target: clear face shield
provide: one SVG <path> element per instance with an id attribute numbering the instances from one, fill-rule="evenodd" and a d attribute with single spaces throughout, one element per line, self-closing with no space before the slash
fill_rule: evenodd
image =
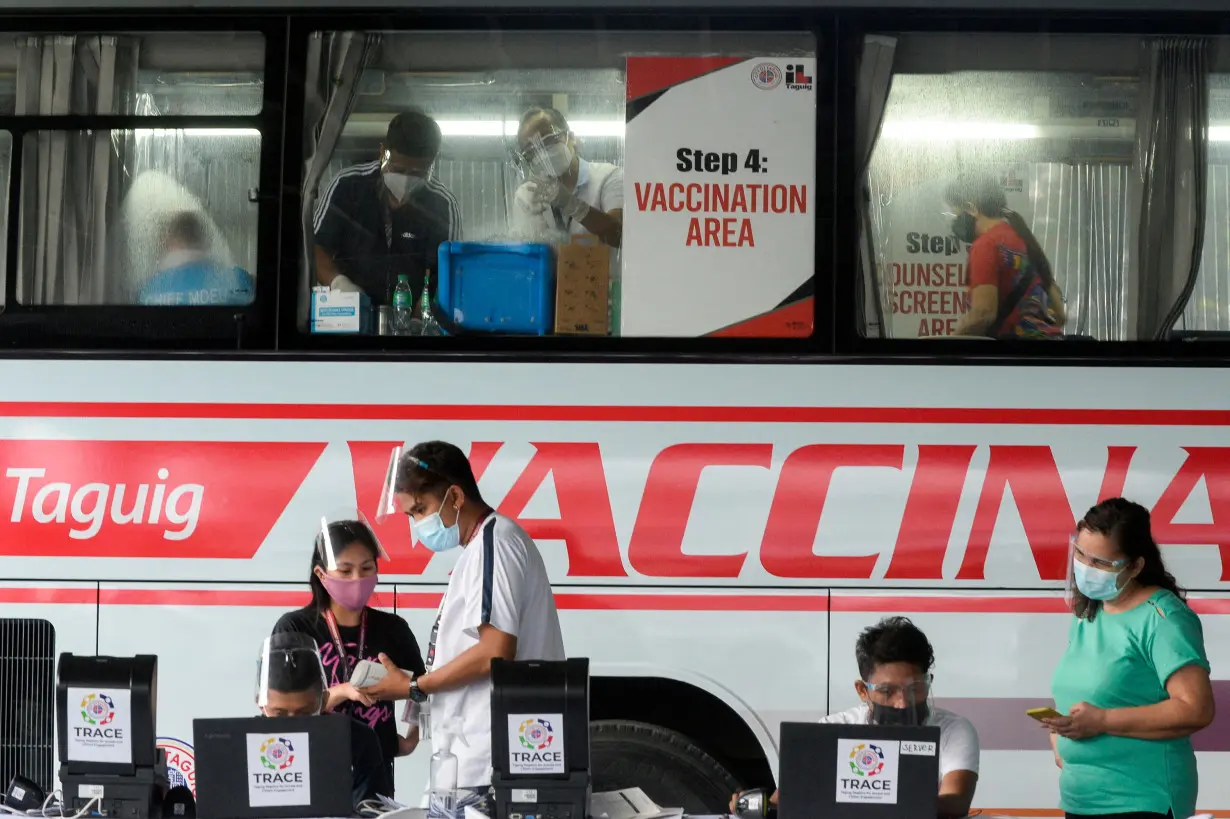
<path id="1" fill-rule="evenodd" d="M 326 679 L 315 642 L 309 635 L 298 633 L 279 633 L 264 640 L 259 658 L 255 697 L 257 706 L 265 716 L 278 717 L 314 716 L 322 712 L 325 701 Z"/>
<path id="2" fill-rule="evenodd" d="M 426 508 L 406 516 L 410 531 L 412 543 L 422 545 L 431 551 L 440 552 L 456 547 L 459 543 L 457 502 L 455 500 L 447 513 L 450 517 L 450 522 L 446 522 L 442 515 L 446 503 L 461 496 L 454 494 L 460 491 L 453 486 L 444 496 L 439 504 L 420 499 L 420 508 L 426 503 Z M 401 447 L 395 447 L 392 452 L 378 508 L 377 521 L 382 524 L 392 515 L 403 515 L 405 511 L 397 495 L 398 475 L 408 470 L 422 470 L 449 481 L 447 476 Z"/>
<path id="3" fill-rule="evenodd" d="M 402 456 L 405 450 L 404 446 L 394 446 L 391 451 L 384 481 L 382 487 L 376 514 L 376 522 L 381 525 L 385 524 L 389 519 L 398 517 L 404 514 L 396 495 L 396 480 Z"/>
<path id="4" fill-rule="evenodd" d="M 1082 534 L 1079 530 L 1070 537 L 1065 588 L 1065 598 L 1070 607 L 1074 601 L 1077 592 L 1091 600 L 1099 602 L 1109 602 L 1117 599 L 1130 579 L 1126 570 L 1129 562 L 1126 558 L 1110 559 L 1103 555 L 1094 554 L 1089 544 L 1081 545 Z"/>
<path id="5" fill-rule="evenodd" d="M 366 607 L 378 582 L 378 561 L 390 559 L 377 535 L 361 511 L 353 507 L 345 507 L 321 517 L 315 545 L 319 565 L 316 575 L 333 601 L 349 611 L 360 612 Z"/>
<path id="6" fill-rule="evenodd" d="M 558 181 L 571 167 L 573 156 L 569 141 L 569 135 L 567 131 L 553 130 L 546 134 L 535 132 L 519 140 L 514 150 L 514 165 L 523 180 L 545 181 L 549 180 Z"/>
<path id="7" fill-rule="evenodd" d="M 933 710 L 932 693 L 933 675 L 929 674 L 898 682 L 860 683 L 868 710 L 868 721 L 872 724 L 897 727 L 920 727 L 926 725 Z"/>
<path id="8" fill-rule="evenodd" d="M 354 579 L 358 577 L 376 573 L 376 561 L 389 559 L 388 555 L 370 523 L 362 511 L 355 507 L 339 507 L 321 517 L 316 537 L 316 548 L 322 567 L 344 579 Z"/>

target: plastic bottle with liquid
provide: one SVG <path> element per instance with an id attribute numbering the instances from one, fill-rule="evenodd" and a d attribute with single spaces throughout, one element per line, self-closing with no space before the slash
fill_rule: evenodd
<path id="1" fill-rule="evenodd" d="M 460 731 L 460 727 L 455 720 L 444 720 L 433 726 L 432 744 L 438 749 L 430 757 L 430 774 L 428 819 L 456 819 L 458 799 L 458 786 L 459 760 L 450 750 L 452 738 L 457 737 L 463 744 L 468 746 Z"/>
<path id="2" fill-rule="evenodd" d="M 398 275 L 397 280 L 392 296 L 392 313 L 390 318 L 391 328 L 391 335 L 412 335 L 412 291 L 407 274 Z"/>
<path id="3" fill-rule="evenodd" d="M 430 285 L 430 270 L 425 270 L 424 283 L 420 301 L 420 307 L 421 325 L 420 334 L 424 336 L 437 336 L 442 334 L 431 308 Z"/>

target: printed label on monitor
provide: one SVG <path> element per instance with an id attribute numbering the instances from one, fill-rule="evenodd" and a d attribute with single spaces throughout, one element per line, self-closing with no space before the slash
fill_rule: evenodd
<path id="1" fill-rule="evenodd" d="M 903 741 L 900 745 L 900 754 L 902 755 L 937 756 L 937 744 L 933 742 L 909 742 Z"/>
<path id="2" fill-rule="evenodd" d="M 307 733 L 291 733 L 280 735 L 247 733 L 248 795 L 250 807 L 306 806 L 311 804 L 310 760 L 309 737 Z"/>
<path id="3" fill-rule="evenodd" d="M 862 803 L 897 804 L 897 779 L 900 741 L 873 741 L 861 739 L 839 739 L 836 766 L 836 802 L 841 803 Z"/>
<path id="4" fill-rule="evenodd" d="M 509 714 L 508 719 L 509 747 L 508 773 L 516 775 L 561 774 L 566 773 L 564 747 L 563 714 Z"/>
<path id="5" fill-rule="evenodd" d="M 80 688 L 70 687 L 67 691 L 66 727 L 67 733 L 67 759 L 71 761 L 122 764 L 132 764 L 131 713 L 131 696 L 129 690 Z"/>

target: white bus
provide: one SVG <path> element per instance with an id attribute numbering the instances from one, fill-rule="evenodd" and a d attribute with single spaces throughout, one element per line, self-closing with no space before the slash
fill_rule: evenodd
<path id="1" fill-rule="evenodd" d="M 1166 559 L 1201 615 L 1220 705 L 1230 634 L 1230 345 L 1230 77 L 1224 11 L 1202 2 L 1037 2 L 1010 10 L 970 0 L 924 9 L 790 2 L 768 9 L 717 0 L 678 3 L 664 12 L 627 0 L 602 4 L 459 1 L 331 11 L 328 4 L 94 8 L 6 3 L 0 29 L 0 130 L 5 136 L 4 300 L 0 339 L 0 780 L 21 772 L 50 788 L 55 777 L 54 674 L 57 654 L 159 655 L 158 733 L 176 775 L 193 784 L 192 718 L 252 714 L 256 651 L 280 613 L 305 604 L 313 535 L 321 512 L 351 503 L 373 512 L 392 445 L 443 438 L 468 450 L 487 500 L 522 523 L 541 546 L 553 580 L 569 655 L 591 658 L 594 788 L 640 785 L 661 804 L 716 810 L 736 788 L 773 784 L 780 722 L 816 718 L 855 704 L 853 643 L 860 630 L 890 613 L 911 616 L 936 646 L 936 701 L 973 719 L 983 744 L 976 808 L 1016 816 L 1057 816 L 1057 774 L 1045 734 L 1023 712 L 1045 704 L 1070 621 L 1062 597 L 1069 532 L 1097 499 L 1121 494 L 1149 505 Z M 679 319 L 703 331 L 526 336 L 469 332 L 417 338 L 309 333 L 322 200 L 362 162 L 379 162 L 389 120 L 412 107 L 433 117 L 443 137 L 431 180 L 451 193 L 470 240 L 505 239 L 519 187 L 520 115 L 539 106 L 565 114 L 574 155 L 627 168 L 624 257 L 613 256 L 616 328 Z M 700 59 L 762 87 L 807 91 L 816 112 L 795 153 L 771 155 L 768 171 L 797 177 L 807 197 L 807 231 L 777 235 L 777 263 L 750 247 L 707 248 L 691 268 L 656 262 L 632 229 L 656 230 L 634 193 L 632 61 L 652 55 L 689 64 L 651 110 L 701 119 L 716 151 L 748 139 L 795 139 L 775 117 L 748 116 L 710 87 L 707 106 L 684 104 Z M 970 306 L 966 247 L 952 239 L 945 181 L 970 167 L 996 180 L 1009 206 L 1028 220 L 1066 298 L 1064 338 L 1048 341 L 953 338 Z M 378 527 L 391 555 L 376 601 L 404 616 L 424 644 L 455 556 L 429 554 L 398 520 Z M 196 287 L 175 306 L 149 304 L 146 286 L 169 262 L 168 223 L 194 213 L 200 258 L 252 277 L 251 298 L 228 306 Z M 1222 717 L 1195 739 L 1202 775 L 1200 808 L 1230 813 L 1229 740 Z M 422 789 L 428 748 L 396 763 L 399 795 Z M 633 286 L 649 274 L 687 297 L 651 298 Z M 741 281 L 695 279 L 730 267 L 734 257 Z"/>

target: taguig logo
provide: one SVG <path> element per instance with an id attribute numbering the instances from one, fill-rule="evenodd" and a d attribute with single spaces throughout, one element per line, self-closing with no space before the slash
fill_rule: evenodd
<path id="1" fill-rule="evenodd" d="M 172 787 L 181 786 L 188 787 L 195 795 L 195 762 L 193 748 L 190 744 L 178 739 L 170 737 L 157 737 L 157 747 L 165 752 L 169 782 Z"/>
<path id="2" fill-rule="evenodd" d="M 876 745 L 860 743 L 853 748 L 850 754 L 849 765 L 852 772 L 856 775 L 862 777 L 870 777 L 878 775 L 884 769 L 885 757 L 883 750 Z"/>
<path id="3" fill-rule="evenodd" d="M 540 718 L 532 718 L 524 721 L 519 725 L 518 736 L 521 743 L 525 748 L 535 751 L 542 751 L 548 749 L 554 741 L 554 730 L 549 722 Z"/>
<path id="4" fill-rule="evenodd" d="M 80 706 L 83 721 L 92 726 L 105 726 L 111 723 L 115 717 L 114 701 L 105 694 L 90 693 L 82 699 Z"/>
<path id="5" fill-rule="evenodd" d="M 269 737 L 261 745 L 259 751 L 261 764 L 270 770 L 283 771 L 289 768 L 294 763 L 294 748 L 289 739 Z"/>

